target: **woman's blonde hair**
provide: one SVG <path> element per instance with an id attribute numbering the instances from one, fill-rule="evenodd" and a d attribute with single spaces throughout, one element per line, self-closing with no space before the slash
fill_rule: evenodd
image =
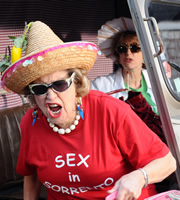
<path id="1" fill-rule="evenodd" d="M 75 75 L 74 82 L 76 86 L 76 89 L 77 97 L 82 97 L 86 96 L 89 92 L 91 88 L 90 80 L 88 79 L 87 75 L 87 71 L 82 69 L 69 69 L 68 72 L 69 70 L 69 75 L 73 73 L 74 71 L 75 73 Z"/>
<path id="2" fill-rule="evenodd" d="M 86 96 L 89 92 L 91 88 L 91 84 L 90 81 L 87 76 L 87 71 L 82 69 L 69 69 L 67 70 L 69 78 L 74 71 L 75 73 L 74 81 L 76 89 L 77 97 L 82 97 Z M 29 96 L 27 96 L 31 105 L 32 106 L 33 106 L 37 105 L 35 100 L 34 95 L 30 94 L 30 91 L 28 95 Z M 27 90 L 28 86 L 26 89 Z"/>

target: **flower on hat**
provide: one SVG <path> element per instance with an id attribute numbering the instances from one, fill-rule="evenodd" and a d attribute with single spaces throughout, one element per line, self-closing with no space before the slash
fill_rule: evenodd
<path id="1" fill-rule="evenodd" d="M 25 26 L 24 33 L 21 35 L 17 37 L 13 36 L 8 36 L 11 42 L 12 40 L 14 44 L 11 51 L 10 48 L 11 47 L 6 47 L 4 56 L 2 54 L 3 57 L 0 63 L 0 71 L 2 75 L 6 69 L 12 64 L 21 58 L 21 53 L 25 51 L 26 49 L 27 41 L 27 37 L 26 35 L 33 22 L 31 22 Z M 7 54 L 7 48 L 9 52 L 8 56 Z"/>
<path id="2" fill-rule="evenodd" d="M 11 62 L 10 63 L 11 58 L 10 51 L 10 47 L 9 46 L 5 48 L 5 54 L 3 55 L 0 55 L 1 56 L 2 56 L 2 60 L 0 62 L 0 72 L 2 75 L 4 71 L 10 66 Z M 7 53 L 8 51 L 9 53 L 10 54 Z"/>

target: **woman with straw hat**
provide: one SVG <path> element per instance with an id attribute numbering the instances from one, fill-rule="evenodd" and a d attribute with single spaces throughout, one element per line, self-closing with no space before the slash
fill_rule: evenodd
<path id="1" fill-rule="evenodd" d="M 104 199 L 109 193 L 116 192 L 116 199 L 120 200 L 131 199 L 142 199 L 156 193 L 154 183 L 162 180 L 175 170 L 176 166 L 175 160 L 167 147 L 132 111 L 127 104 L 98 91 L 90 91 L 90 83 L 87 77 L 87 74 L 94 64 L 98 50 L 96 46 L 92 43 L 86 42 L 77 42 L 63 43 L 46 24 L 37 21 L 32 24 L 29 32 L 26 56 L 22 58 L 4 71 L 2 78 L 2 85 L 19 94 L 26 94 L 33 98 L 36 105 L 31 109 L 27 111 L 21 122 L 21 142 L 19 156 L 17 164 L 17 172 L 24 177 L 24 200 L 34 200 L 38 198 L 41 182 L 47 189 L 48 200 L 59 199 Z"/>

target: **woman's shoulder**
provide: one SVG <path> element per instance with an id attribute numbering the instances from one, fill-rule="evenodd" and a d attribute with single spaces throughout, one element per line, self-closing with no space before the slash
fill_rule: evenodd
<path id="1" fill-rule="evenodd" d="M 117 76 L 117 73 L 118 71 L 114 72 L 113 72 L 103 76 L 99 76 L 95 79 L 106 79 Z"/>
<path id="2" fill-rule="evenodd" d="M 109 81 L 113 79 L 118 76 L 119 78 L 119 75 L 122 75 L 122 69 L 120 68 L 115 72 L 113 72 L 106 75 L 100 76 L 98 76 L 91 82 L 95 83 L 93 82 L 104 81 L 109 80 Z"/>
<path id="3" fill-rule="evenodd" d="M 110 89 L 112 86 L 114 89 L 114 85 L 118 82 L 121 82 L 122 78 L 122 71 L 123 70 L 119 69 L 115 72 L 111 73 L 107 75 L 101 76 L 96 77 L 95 79 L 91 81 L 91 88 L 95 90 L 106 91 L 106 88 Z"/>
<path id="4" fill-rule="evenodd" d="M 88 104 L 93 104 L 98 107 L 103 107 L 109 109 L 115 109 L 113 108 L 117 109 L 117 108 L 122 110 L 123 109 L 125 108 L 126 110 L 129 106 L 129 105 L 123 101 L 113 97 L 112 96 L 100 91 L 95 90 L 91 90 L 86 98 L 86 101 L 90 103 Z"/>

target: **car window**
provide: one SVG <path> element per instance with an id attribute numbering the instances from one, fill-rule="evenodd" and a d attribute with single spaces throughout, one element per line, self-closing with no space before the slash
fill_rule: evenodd
<path id="1" fill-rule="evenodd" d="M 155 18 L 158 24 L 159 31 L 163 46 L 163 51 L 160 55 L 159 58 L 161 63 L 161 67 L 165 81 L 170 92 L 176 100 L 180 101 L 180 2 L 172 4 L 169 3 L 168 2 L 164 3 L 154 1 L 149 4 L 149 15 Z"/>

